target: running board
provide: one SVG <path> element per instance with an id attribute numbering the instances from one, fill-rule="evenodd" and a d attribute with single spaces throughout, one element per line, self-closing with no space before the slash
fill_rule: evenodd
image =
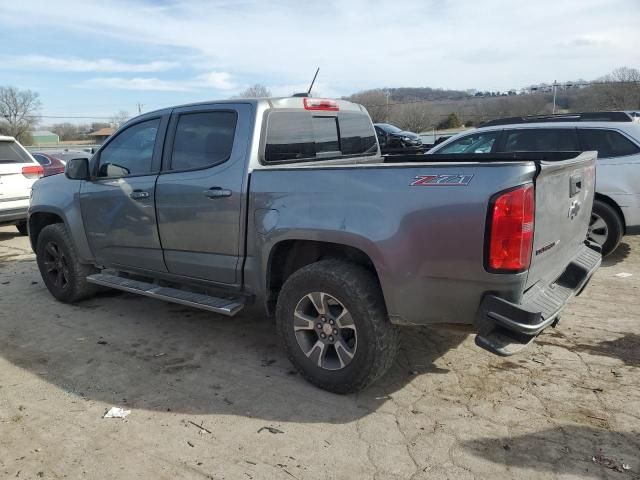
<path id="1" fill-rule="evenodd" d="M 234 316 L 244 308 L 244 304 L 242 300 L 235 298 L 223 298 L 215 297 L 203 294 L 190 292 L 173 288 L 160 286 L 156 284 L 129 279 L 109 274 L 100 273 L 87 276 L 87 281 L 94 284 L 121 290 L 166 301 L 180 304 L 209 311 L 228 316 Z"/>

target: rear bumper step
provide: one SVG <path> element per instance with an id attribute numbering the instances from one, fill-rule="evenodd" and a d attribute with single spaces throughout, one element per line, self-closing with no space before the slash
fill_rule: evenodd
<path id="1" fill-rule="evenodd" d="M 98 273 L 87 277 L 88 282 L 95 284 L 125 291 L 205 310 L 228 316 L 234 316 L 244 308 L 244 303 L 241 299 L 233 298 L 220 298 L 198 293 L 190 292 L 173 288 L 160 286 L 156 284 L 134 280 L 110 274 Z"/>
<path id="2" fill-rule="evenodd" d="M 527 346 L 541 332 L 546 328 L 557 323 L 560 313 L 570 299 L 580 294 L 602 261 L 599 247 L 589 242 L 580 251 L 554 283 L 542 289 L 534 287 L 525 295 L 521 304 L 515 304 L 494 295 L 485 296 L 479 309 L 476 324 L 478 332 L 475 341 L 478 346 L 500 356 L 507 356 L 515 354 Z"/>

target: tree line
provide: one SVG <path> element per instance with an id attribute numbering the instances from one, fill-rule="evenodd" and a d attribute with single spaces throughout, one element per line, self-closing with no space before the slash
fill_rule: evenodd
<path id="1" fill-rule="evenodd" d="M 461 91 L 425 89 L 376 89 L 359 92 L 345 98 L 365 106 L 376 123 L 391 123 L 405 130 L 421 132 L 433 129 L 456 128 L 463 125 L 472 126 L 493 119 L 516 116 L 551 114 L 554 109 L 554 86 L 544 88 L 528 88 L 525 93 L 518 94 L 514 91 L 506 92 L 486 92 L 480 95 L 475 91 Z M 593 82 L 567 82 L 555 88 L 555 113 L 619 110 L 640 110 L 640 69 L 621 67 Z"/>
<path id="2" fill-rule="evenodd" d="M 430 88 L 402 88 L 374 89 L 359 92 L 343 98 L 365 105 L 375 123 L 392 123 L 403 129 L 416 132 L 476 125 L 488 120 L 505 117 L 546 114 L 553 113 L 555 92 L 555 112 L 568 112 L 610 110 L 640 110 L 640 69 L 621 67 L 593 82 L 566 82 L 558 86 L 546 85 L 524 89 L 522 93 L 517 93 L 513 90 L 506 92 L 485 92 L 436 89 Z M 23 90 L 10 86 L 0 87 L 0 135 L 12 135 L 27 145 L 31 142 L 30 134 L 41 121 L 39 115 L 42 105 L 38 92 Z M 120 111 L 107 121 L 79 124 L 68 122 L 56 123 L 45 128 L 57 134 L 61 140 L 87 140 L 89 133 L 104 127 L 118 126 L 130 117 L 128 112 Z M 258 98 L 271 96 L 270 90 L 262 84 L 256 84 L 237 94 L 236 98 Z"/>

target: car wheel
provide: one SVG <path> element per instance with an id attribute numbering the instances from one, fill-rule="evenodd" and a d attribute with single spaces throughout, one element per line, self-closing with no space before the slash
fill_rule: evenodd
<path id="1" fill-rule="evenodd" d="M 72 241 L 64 224 L 52 224 L 43 228 L 38 237 L 36 251 L 37 264 L 44 282 L 51 294 L 57 299 L 66 303 L 74 302 L 93 295 L 98 289 L 86 281 L 86 277 L 99 271 L 92 266 L 80 263 L 76 254 Z"/>
<path id="2" fill-rule="evenodd" d="M 374 275 L 361 266 L 338 260 L 324 260 L 302 268 L 289 277 L 280 291 L 276 311 L 276 324 L 290 360 L 308 381 L 321 388 L 337 393 L 348 393 L 361 390 L 376 380 L 392 365 L 398 350 L 399 341 L 397 329 L 389 321 L 379 285 Z"/>
<path id="3" fill-rule="evenodd" d="M 24 236 L 27 236 L 28 234 L 27 222 L 21 222 L 16 225 L 16 227 L 19 233 Z"/>
<path id="4" fill-rule="evenodd" d="M 622 238 L 623 228 L 622 220 L 616 210 L 608 204 L 599 200 L 595 200 L 594 202 L 587 238 L 592 241 L 598 243 L 602 248 L 602 255 L 606 256 L 612 253 L 618 246 Z"/>

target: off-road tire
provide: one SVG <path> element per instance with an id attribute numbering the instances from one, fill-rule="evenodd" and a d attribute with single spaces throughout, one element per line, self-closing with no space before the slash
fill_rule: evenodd
<path id="1" fill-rule="evenodd" d="M 99 290 L 96 286 L 85 281 L 87 276 L 99 272 L 93 266 L 85 264 L 79 262 L 73 243 L 65 225 L 60 223 L 56 223 L 47 226 L 42 229 L 38 237 L 36 249 L 36 258 L 39 269 L 44 282 L 51 294 L 60 301 L 67 303 L 72 303 L 94 295 Z M 45 249 L 50 248 L 52 243 L 62 255 L 67 276 L 66 283 L 62 286 L 56 284 L 56 275 L 52 275 L 49 269 L 51 262 L 47 263 L 47 259 L 53 258 Z"/>
<path id="2" fill-rule="evenodd" d="M 361 266 L 340 260 L 323 260 L 304 267 L 292 274 L 286 281 L 279 294 L 276 310 L 276 326 L 289 359 L 309 382 L 323 389 L 340 394 L 356 392 L 368 386 L 381 376 L 392 366 L 399 348 L 399 337 L 397 328 L 390 323 L 377 279 L 371 272 Z M 357 347 L 350 363 L 338 370 L 327 370 L 320 367 L 307 357 L 298 343 L 294 330 L 294 313 L 297 305 L 306 295 L 313 292 L 324 292 L 341 302 L 349 312 L 357 329 Z"/>

